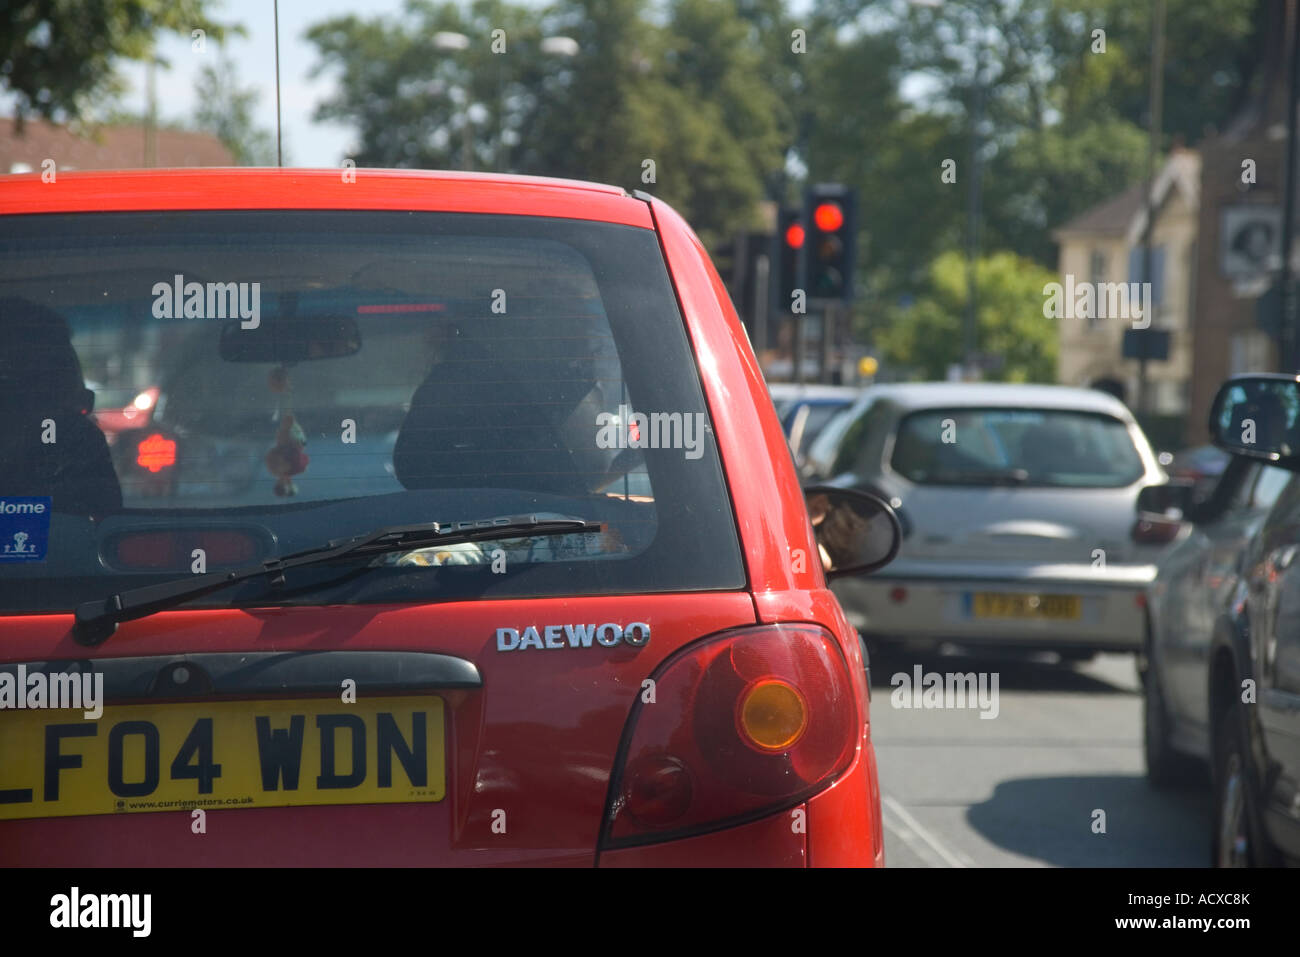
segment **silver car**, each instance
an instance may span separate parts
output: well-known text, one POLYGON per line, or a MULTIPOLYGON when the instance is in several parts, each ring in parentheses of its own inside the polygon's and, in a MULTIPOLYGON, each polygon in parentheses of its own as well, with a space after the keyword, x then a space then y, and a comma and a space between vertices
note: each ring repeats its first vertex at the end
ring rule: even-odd
POLYGON ((853 405, 863 392, 863 388, 815 384, 769 383, 769 391, 796 464, 800 471, 806 474, 805 459, 808 448, 827 424, 839 413, 853 405))
POLYGON ((1143 643, 1145 589, 1155 575, 1155 560, 1164 543, 1135 540, 1135 503, 1141 488, 1168 480, 1140 428, 1122 402, 1100 391, 1041 385, 916 383, 874 386, 855 409, 856 418, 844 429, 830 467, 832 485, 872 489, 893 503, 900 514, 906 539, 890 568, 869 578, 843 578, 832 586, 851 620, 866 639, 877 643, 997 645, 1058 652, 1065 659, 1087 659, 1100 650, 1137 651, 1143 643))

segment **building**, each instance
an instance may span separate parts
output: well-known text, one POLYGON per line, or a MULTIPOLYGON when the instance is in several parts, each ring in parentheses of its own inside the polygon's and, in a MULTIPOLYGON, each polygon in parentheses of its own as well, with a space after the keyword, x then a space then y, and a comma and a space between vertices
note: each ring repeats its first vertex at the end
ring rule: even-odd
POLYGON ((47 159, 53 159, 56 170, 91 169, 119 169, 149 167, 205 167, 236 166, 233 154, 214 136, 207 133, 160 128, 147 132, 143 125, 119 125, 92 127, 81 133, 38 119, 27 119, 20 134, 16 120, 0 117, 0 173, 41 172, 47 159))
MULTIPOLYGON (((1052 233, 1059 245, 1059 270, 1064 288, 1081 290, 1089 284, 1095 297, 1093 310, 1059 318, 1058 382, 1069 385, 1107 388, 1134 405, 1138 394, 1139 363, 1122 357, 1124 332, 1148 321, 1133 307, 1113 316, 1101 304, 1114 284, 1128 284, 1123 292, 1138 292, 1144 269, 1143 240, 1147 219, 1146 184, 1137 184, 1093 207, 1052 233)), ((1195 308, 1201 159, 1197 151, 1176 147, 1152 182, 1155 221, 1152 233, 1151 302, 1150 328, 1169 332, 1169 359, 1147 362, 1147 415, 1144 420, 1160 440, 1175 441, 1190 406, 1194 345, 1192 316, 1195 308)))
MULTIPOLYGON (((1285 191, 1286 117, 1290 20, 1298 4, 1269 3, 1265 7, 1270 22, 1263 32, 1263 55, 1257 68, 1259 80, 1241 109, 1221 129, 1203 139, 1197 299, 1194 314, 1196 335, 1187 443, 1200 445, 1208 441, 1207 417, 1215 393, 1224 378, 1238 373, 1276 371, 1279 367, 1278 351, 1272 336, 1260 327, 1261 296, 1276 283, 1281 264, 1281 223, 1285 191)), ((1293 256, 1293 275, 1300 275, 1300 263, 1293 256)))
MULTIPOLYGON (((1289 42, 1300 3, 1277 0, 1260 5, 1268 24, 1261 30, 1261 54, 1241 107, 1219 130, 1209 129, 1195 151, 1174 149, 1154 185, 1157 210, 1153 246, 1160 251, 1151 270, 1159 301, 1152 327, 1171 331, 1170 359, 1148 363, 1152 415, 1143 419, 1159 445, 1200 445, 1208 441, 1207 418, 1212 400, 1224 378, 1240 373, 1274 371, 1281 367, 1276 339, 1280 316, 1278 286, 1281 258, 1282 213, 1285 196, 1289 42)), ((1135 277, 1145 216, 1142 185, 1137 185, 1086 212, 1054 233, 1060 245, 1060 272, 1079 281, 1119 281, 1135 277)), ((1064 384, 1117 386, 1131 404, 1135 398, 1137 362, 1120 358, 1124 322, 1061 319, 1059 377, 1064 384)), ((1300 258, 1292 248, 1292 275, 1300 277, 1300 258)))

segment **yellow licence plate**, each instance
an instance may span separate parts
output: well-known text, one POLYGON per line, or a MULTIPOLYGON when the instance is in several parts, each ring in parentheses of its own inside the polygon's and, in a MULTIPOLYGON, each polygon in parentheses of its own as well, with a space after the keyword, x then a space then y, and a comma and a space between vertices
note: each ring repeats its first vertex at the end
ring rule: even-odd
POLYGON ((1062 595, 1008 594, 996 593, 973 593, 973 616, 978 618, 1050 619, 1057 620, 1075 620, 1081 617, 1081 596, 1062 595))
POLYGON ((83 719, 81 711, 0 711, 0 819, 139 812, 305 805, 435 802, 445 798, 444 705, 439 697, 362 698, 352 705, 329 699, 290 699, 106 706, 100 720, 83 719))

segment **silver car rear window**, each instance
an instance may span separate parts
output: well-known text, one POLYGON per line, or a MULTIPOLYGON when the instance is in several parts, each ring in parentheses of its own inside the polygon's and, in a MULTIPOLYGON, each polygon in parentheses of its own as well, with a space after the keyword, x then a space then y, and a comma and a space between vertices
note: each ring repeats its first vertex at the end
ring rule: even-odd
POLYGON ((1125 487, 1142 477, 1144 464, 1125 423, 1110 416, 1073 410, 1008 408, 926 410, 909 414, 899 422, 890 462, 894 471, 919 484, 1016 485, 1063 487, 1125 487))

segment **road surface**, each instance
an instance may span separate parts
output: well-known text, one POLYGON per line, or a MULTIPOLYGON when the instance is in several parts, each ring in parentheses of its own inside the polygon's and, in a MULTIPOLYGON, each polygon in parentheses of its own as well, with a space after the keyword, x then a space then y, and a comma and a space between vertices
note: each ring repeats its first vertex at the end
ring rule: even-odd
POLYGON ((1208 866, 1211 801, 1208 782, 1169 793, 1154 792, 1145 782, 1141 740, 1141 695, 1132 656, 1104 654, 1088 664, 1068 666, 1045 655, 1034 661, 933 654, 878 654, 871 663, 873 694, 871 717, 881 780, 887 864, 894 867, 1157 866, 1208 866), (898 708, 895 674, 914 679, 918 663, 925 673, 985 674, 986 698, 965 708, 898 708), (996 718, 991 707, 992 675, 997 674, 996 718))

